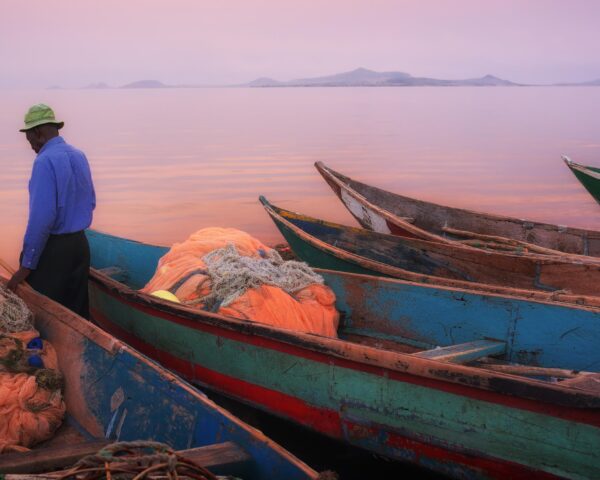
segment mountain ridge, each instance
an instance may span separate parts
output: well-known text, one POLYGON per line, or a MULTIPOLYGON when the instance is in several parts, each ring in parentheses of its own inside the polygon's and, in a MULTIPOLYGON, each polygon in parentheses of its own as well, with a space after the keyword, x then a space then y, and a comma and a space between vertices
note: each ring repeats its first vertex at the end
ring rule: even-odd
POLYGON ((522 86, 522 85, 489 74, 480 78, 460 79, 456 80, 438 79, 426 77, 415 77, 408 73, 397 71, 379 72, 360 67, 350 71, 325 76, 295 79, 288 81, 279 81, 265 76, 239 86, 254 87, 297 87, 320 86, 340 87, 347 86, 522 86))
MULTIPOLYGON (((301 78, 286 81, 282 81, 269 77, 263 76, 243 84, 215 85, 187 84, 169 85, 157 80, 139 80, 120 86, 113 87, 103 82, 96 82, 81 88, 88 89, 151 89, 174 88, 215 88, 223 87, 234 88, 238 87, 253 88, 292 87, 377 87, 422 86, 479 86, 483 87, 500 86, 600 86, 600 79, 583 82, 564 82, 548 84, 528 84, 518 83, 489 74, 477 78, 455 79, 439 79, 428 77, 417 77, 401 71, 391 71, 379 72, 360 67, 353 70, 324 76, 301 78)), ((49 89, 62 89, 58 86, 53 86, 49 89)))

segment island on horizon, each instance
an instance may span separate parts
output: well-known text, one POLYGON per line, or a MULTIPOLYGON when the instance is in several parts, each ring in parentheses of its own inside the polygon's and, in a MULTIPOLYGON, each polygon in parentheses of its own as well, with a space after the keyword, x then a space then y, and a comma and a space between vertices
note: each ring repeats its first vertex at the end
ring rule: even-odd
MULTIPOLYGON (((442 86, 446 87, 467 86, 487 87, 506 86, 512 87, 535 86, 600 86, 600 79, 583 82, 564 82, 548 84, 529 84, 517 83, 488 74, 482 77, 452 80, 453 79, 440 79, 425 77, 416 77, 404 72, 397 71, 379 72, 360 67, 354 70, 321 77, 303 78, 286 81, 282 81, 267 77, 260 77, 247 83, 230 85, 169 85, 157 80, 139 80, 117 87, 113 87, 103 82, 94 83, 82 88, 89 89, 150 89, 173 88, 209 88, 213 87, 244 88, 316 87, 396 87, 419 86, 442 86)), ((54 86, 49 88, 57 89, 62 87, 54 86)))

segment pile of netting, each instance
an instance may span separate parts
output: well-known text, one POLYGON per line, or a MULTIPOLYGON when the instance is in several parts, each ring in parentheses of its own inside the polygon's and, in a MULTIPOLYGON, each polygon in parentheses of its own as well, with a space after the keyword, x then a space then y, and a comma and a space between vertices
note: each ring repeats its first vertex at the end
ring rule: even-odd
POLYGON ((335 307, 335 296, 331 289, 323 284, 323 279, 305 264, 297 261, 284 261, 278 253, 244 232, 238 230, 212 227, 203 229, 190 236, 185 242, 174 245, 166 255, 161 258, 154 276, 141 291, 200 309, 298 331, 333 337, 337 336, 339 315, 335 307))
POLYGON ((33 327, 33 315, 22 300, 17 295, 0 285, 0 453, 12 451, 25 451, 36 443, 49 439, 61 424, 66 410, 62 395, 63 379, 59 371, 56 353, 52 345, 40 338, 39 334, 33 327))

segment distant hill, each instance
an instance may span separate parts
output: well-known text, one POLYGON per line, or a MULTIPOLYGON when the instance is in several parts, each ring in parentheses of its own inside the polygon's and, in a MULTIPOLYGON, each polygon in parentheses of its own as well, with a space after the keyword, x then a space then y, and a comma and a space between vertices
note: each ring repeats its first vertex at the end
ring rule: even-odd
POLYGON ((256 87, 269 87, 284 86, 284 82, 282 82, 266 77, 261 77, 241 86, 256 87))
POLYGON ((160 88, 170 88, 170 86, 166 85, 159 81, 155 80, 140 80, 124 85, 119 88, 128 89, 139 89, 160 88))
MULTIPOLYGON (((109 89, 113 88, 128 89, 192 88, 234 87, 270 88, 275 87, 382 87, 405 86, 479 86, 483 87, 500 86, 534 86, 512 82, 489 74, 479 78, 474 78, 453 80, 424 77, 415 77, 407 73, 397 71, 379 72, 363 68, 358 68, 351 71, 325 76, 282 81, 267 77, 261 77, 247 83, 231 85, 201 84, 185 84, 169 85, 156 80, 142 80, 129 83, 120 87, 113 87, 103 82, 94 83, 82 88, 89 89, 109 89)), ((600 79, 585 82, 545 84, 547 86, 600 86, 600 79)), ((60 86, 53 86, 48 89, 60 89, 60 86)))
POLYGON ((381 85, 389 82, 398 81, 402 81, 408 78, 412 78, 409 74, 401 72, 376 72, 363 68, 359 68, 352 71, 340 73, 335 75, 312 78, 297 79, 286 83, 290 85, 297 85, 308 86, 312 85, 333 86, 344 86, 348 85, 359 86, 372 86, 381 85))
POLYGON ((405 79, 393 79, 385 83, 388 85, 405 86, 517 86, 518 84, 490 75, 485 76, 480 78, 457 80, 436 79, 423 77, 409 77, 405 79))
POLYGON ((377 72, 363 68, 359 68, 354 70, 328 76, 292 80, 283 82, 263 77, 243 85, 247 87, 300 87, 317 86, 338 87, 361 86, 517 86, 518 84, 490 75, 479 78, 458 80, 450 80, 421 77, 414 77, 407 73, 394 71, 390 72, 377 72))
POLYGON ((104 82, 94 82, 82 88, 87 89, 107 89, 114 88, 104 82))
POLYGON ((588 82, 570 83, 559 83, 553 85, 555 86, 600 86, 600 79, 596 79, 598 80, 586 81, 588 82))

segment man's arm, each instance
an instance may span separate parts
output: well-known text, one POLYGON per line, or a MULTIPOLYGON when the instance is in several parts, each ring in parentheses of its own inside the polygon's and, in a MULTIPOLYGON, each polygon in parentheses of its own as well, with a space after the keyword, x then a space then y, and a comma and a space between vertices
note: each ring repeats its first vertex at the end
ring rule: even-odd
POLYGON ((7 288, 15 292, 17 286, 26 279, 29 275, 31 271, 30 269, 24 267, 20 267, 18 271, 13 274, 7 285, 7 288))
POLYGON ((20 283, 25 280, 31 271, 36 269, 41 255, 46 244, 51 229, 55 222, 57 212, 56 203, 57 194, 55 174, 48 162, 37 160, 34 162, 30 184, 30 199, 29 218, 24 240, 21 268, 14 274, 9 283, 13 289, 20 283))

